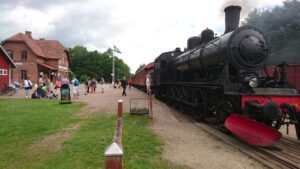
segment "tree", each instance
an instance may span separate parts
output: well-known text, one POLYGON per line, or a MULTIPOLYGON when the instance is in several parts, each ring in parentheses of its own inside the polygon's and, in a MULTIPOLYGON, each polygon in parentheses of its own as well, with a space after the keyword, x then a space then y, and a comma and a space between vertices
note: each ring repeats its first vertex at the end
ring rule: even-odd
POLYGON ((146 64, 141 64, 141 66, 140 64, 138 68, 135 72, 136 75, 138 72, 146 67, 146 64))
POLYGON ((270 41, 272 45, 272 52, 269 58, 268 64, 274 65, 284 61, 288 63, 300 63, 300 59, 299 55, 300 51, 299 45, 300 47, 300 0, 287 0, 283 2, 283 6, 278 6, 272 9, 256 9, 249 13, 248 18, 245 19, 245 22, 241 23, 244 25, 252 25, 257 27, 261 29, 270 41))
MULTIPOLYGON (((98 81, 102 77, 107 81, 111 81, 112 61, 112 55, 113 53, 111 48, 107 49, 106 51, 102 53, 97 51, 88 51, 86 47, 82 46, 76 46, 72 48, 69 49, 71 61, 70 68, 77 76, 78 79, 85 79, 88 77, 92 78, 96 78, 98 81)), ((123 76, 129 77, 130 73, 130 70, 127 64, 123 62, 123 60, 115 56, 114 56, 116 60, 116 67, 120 69, 120 74, 123 76)))

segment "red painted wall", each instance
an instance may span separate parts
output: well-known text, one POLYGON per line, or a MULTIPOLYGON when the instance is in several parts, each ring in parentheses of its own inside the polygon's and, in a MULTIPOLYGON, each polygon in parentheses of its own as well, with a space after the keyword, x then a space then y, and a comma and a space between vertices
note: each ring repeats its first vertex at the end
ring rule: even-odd
POLYGON ((300 65, 288 65, 287 68, 287 78, 290 83, 300 92, 300 65))
POLYGON ((0 69, 6 69, 7 71, 7 75, 0 75, 0 90, 2 90, 9 85, 9 74, 10 76, 9 65, 10 65, 8 59, 4 56, 1 54, 0 55, 0 69))

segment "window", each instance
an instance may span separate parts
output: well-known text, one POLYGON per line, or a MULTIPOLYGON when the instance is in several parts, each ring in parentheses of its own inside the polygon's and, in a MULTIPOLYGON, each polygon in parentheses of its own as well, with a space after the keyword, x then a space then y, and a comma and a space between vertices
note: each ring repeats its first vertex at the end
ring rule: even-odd
POLYGON ((27 51, 22 51, 21 60, 22 61, 27 61, 27 51))
POLYGON ((7 53, 10 57, 12 60, 13 58, 13 51, 12 50, 8 50, 7 53))
POLYGON ((7 74, 7 69, 0 69, 0 76, 6 76, 7 74))
POLYGON ((27 78, 27 71, 25 70, 21 70, 21 79, 24 80, 27 78))
POLYGON ((64 58, 65 60, 64 56, 61 61, 61 64, 63 67, 64 63, 64 58))

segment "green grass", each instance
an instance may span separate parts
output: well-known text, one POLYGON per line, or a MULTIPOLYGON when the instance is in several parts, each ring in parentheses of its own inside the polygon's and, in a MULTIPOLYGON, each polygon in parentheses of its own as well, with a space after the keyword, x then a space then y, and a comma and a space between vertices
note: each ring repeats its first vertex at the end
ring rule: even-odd
MULTIPOLYGON (((116 121, 116 116, 110 116, 104 113, 95 113, 94 117, 86 118, 75 118, 71 115, 80 108, 83 104, 59 105, 57 102, 49 100, 0 100, 0 106, 1 110, 0 115, 0 143, 0 168, 12 168, 33 169, 37 168, 52 169, 94 169, 104 168, 104 148, 111 144, 114 132, 116 121), (26 150, 39 139, 51 133, 57 133, 60 129, 72 124, 79 124, 82 126, 74 132, 71 137, 62 143, 62 149, 58 151, 48 151, 30 155, 31 153, 26 150)), ((162 141, 147 127, 152 120, 145 116, 134 116, 125 114, 123 121, 123 142, 124 150, 123 163, 124 167, 130 169, 183 168, 172 164, 162 159, 162 141)))
POLYGON ((60 105, 58 100, 47 100, 17 99, 0 99, 0 168, 6 168, 13 165, 17 162, 22 162, 26 157, 25 151, 28 146, 44 136, 58 131, 62 128, 75 121, 76 120, 71 118, 72 114, 80 109, 84 104, 80 104, 60 105))
MULTIPOLYGON (((115 116, 102 115, 100 114, 90 119, 77 131, 72 139, 65 142, 64 145, 64 151, 54 155, 52 159, 47 162, 44 166, 44 168, 49 169, 55 168, 64 169, 70 168, 74 169, 91 168, 104 168, 104 149, 112 143, 113 136, 116 120, 115 116)), ((180 168, 174 166, 166 161, 162 160, 161 154, 162 152, 162 143, 152 131, 147 128, 147 126, 150 120, 147 116, 134 116, 125 114, 123 121, 123 145, 124 151, 123 162, 124 168, 133 169, 155 169, 180 168)))

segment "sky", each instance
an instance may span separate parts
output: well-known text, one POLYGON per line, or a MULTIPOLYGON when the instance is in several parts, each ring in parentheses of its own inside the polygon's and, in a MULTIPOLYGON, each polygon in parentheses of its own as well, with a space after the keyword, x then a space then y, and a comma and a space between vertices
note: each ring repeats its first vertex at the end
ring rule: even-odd
POLYGON ((231 5, 238 5, 242 6, 241 20, 247 17, 247 13, 255 8, 271 8, 277 5, 282 5, 282 0, 180 0, 176 1, 172 0, 71 0, 0 0, 0 23, 1 27, 0 36, 1 41, 20 32, 31 31, 34 39, 43 38, 60 41, 67 49, 76 45, 86 46, 90 50, 97 50, 102 52, 110 47, 117 46, 122 54, 115 54, 120 58, 128 65, 133 73, 143 63, 147 64, 153 61, 161 53, 173 50, 177 47, 185 48, 188 37, 199 35, 203 29, 210 28, 220 36, 224 31, 224 7, 231 5))

